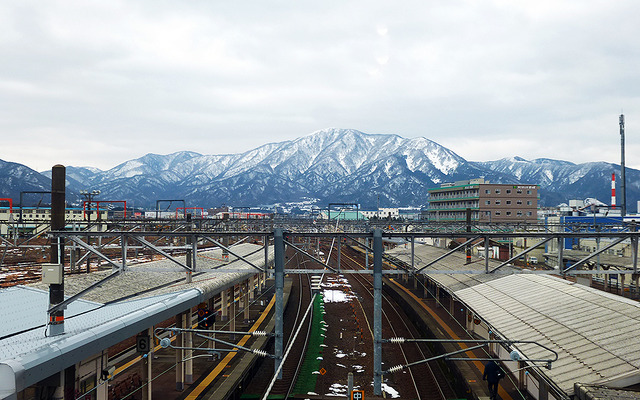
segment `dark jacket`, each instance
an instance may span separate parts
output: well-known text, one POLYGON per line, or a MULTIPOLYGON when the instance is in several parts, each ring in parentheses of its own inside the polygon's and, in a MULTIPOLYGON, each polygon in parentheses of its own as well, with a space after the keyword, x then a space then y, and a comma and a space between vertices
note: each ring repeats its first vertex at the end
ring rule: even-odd
POLYGON ((500 379, 504 377, 504 373, 497 363, 493 360, 488 362, 485 366, 483 375, 483 379, 486 379, 490 383, 497 383, 500 379))

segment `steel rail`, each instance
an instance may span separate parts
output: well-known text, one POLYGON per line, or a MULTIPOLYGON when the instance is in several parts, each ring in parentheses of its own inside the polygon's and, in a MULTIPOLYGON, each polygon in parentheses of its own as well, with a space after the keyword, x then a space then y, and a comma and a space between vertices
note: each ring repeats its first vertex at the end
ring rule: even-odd
MULTIPOLYGON (((389 300, 387 296, 383 295, 382 297, 401 320, 405 328, 409 334, 413 335, 410 329, 393 303, 389 300)), ((369 287, 372 283, 358 275, 352 275, 368 293, 373 298, 373 294, 369 287)), ((446 400, 446 397, 430 365, 427 364, 427 368, 436 385, 441 398, 441 399, 446 400)), ((421 399, 420 391, 418 388, 417 380, 412 370, 409 368, 409 373, 418 399, 421 399)), ((383 307, 382 312, 391 330, 395 333, 395 329, 388 314, 383 307)), ((410 362, 409 361, 404 349, 400 346, 401 351, 406 363, 410 362)), ((354 264, 363 268, 358 262, 347 256, 345 258, 354 264)), ((418 345, 418 350, 424 358, 424 355, 422 350, 418 345)))

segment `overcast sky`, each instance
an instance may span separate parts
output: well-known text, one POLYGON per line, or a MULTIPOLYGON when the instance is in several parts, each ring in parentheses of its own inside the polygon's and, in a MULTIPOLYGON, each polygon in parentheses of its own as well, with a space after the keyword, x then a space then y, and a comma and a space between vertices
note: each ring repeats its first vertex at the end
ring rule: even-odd
POLYGON ((55 164, 108 168, 148 153, 167 154, 184 149, 207 154, 239 153, 266 143, 290 140, 327 127, 350 128, 373 134, 392 133, 409 138, 422 136, 437 142, 470 161, 486 161, 517 155, 529 159, 544 157, 580 162, 597 161, 620 163, 619 113, 625 112, 627 123, 627 166, 640 168, 640 22, 640 4, 637 0, 503 1, 269 1, 39 1, 12 0, 0 2, 0 106, 1 158, 45 171, 55 164))

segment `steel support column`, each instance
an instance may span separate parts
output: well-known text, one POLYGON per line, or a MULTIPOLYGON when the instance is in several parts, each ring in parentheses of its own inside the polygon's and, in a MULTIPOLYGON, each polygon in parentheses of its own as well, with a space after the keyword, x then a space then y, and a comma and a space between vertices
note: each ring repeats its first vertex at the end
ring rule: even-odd
MULTIPOLYGON (((369 269, 369 250, 367 249, 365 249, 365 268, 368 269, 369 269)), ((370 247, 369 239, 368 238, 364 238, 366 247, 370 247)))
MULTIPOLYGON (((126 271, 127 249, 128 240, 124 234, 120 236, 121 247, 122 261, 122 271, 126 271)), ((112 270, 113 272, 116 268, 112 264, 112 270)), ((74 245, 75 247, 75 242, 74 245)))
POLYGON ((343 236, 339 235, 337 237, 338 242, 337 249, 337 270, 340 271, 341 269, 341 251, 342 237, 343 236))
POLYGON ((411 238, 411 269, 414 270, 415 270, 415 238, 413 235, 411 238))
MULTIPOLYGON (((185 355, 185 383, 189 384, 193 383, 193 350, 186 350, 185 355)), ((193 329, 193 314, 191 309, 188 309, 186 313, 184 314, 185 322, 184 326, 189 329, 193 329)), ((193 333, 189 331, 185 333, 185 347, 189 348, 193 348, 193 333)))
MULTIPOLYGON (((210 327, 210 330, 215 331, 216 329, 217 319, 215 316, 216 312, 215 305, 215 297, 213 297, 208 300, 208 308, 211 312, 213 316, 213 322, 210 327)), ((208 340, 209 344, 208 347, 211 349, 215 349, 215 340, 208 340)), ((215 333, 212 333, 208 336, 210 336, 214 339, 216 337, 215 333)))
POLYGON ((146 333, 151 339, 150 350, 147 354, 147 357, 143 359, 141 363, 142 371, 142 384, 145 385, 142 390, 142 400, 152 400, 152 365, 154 353, 154 344, 153 340, 154 336, 154 332, 153 327, 150 328, 148 328, 146 333))
POLYGON ((221 321, 227 321, 229 317, 229 302, 228 289, 226 289, 221 292, 221 321))
MULTIPOLYGON (((184 391, 184 372, 183 353, 183 349, 175 348, 176 376, 176 391, 184 391)), ((183 340, 183 335, 178 331, 176 334, 176 347, 185 347, 183 340)), ((178 314, 175 318, 176 322, 176 328, 183 328, 183 319, 182 314, 178 314)))
MULTIPOLYGON (((275 355, 275 370, 277 371, 282 361, 283 353, 283 299, 284 279, 285 251, 283 233, 282 229, 278 228, 274 230, 275 275, 275 355)), ((282 371, 280 371, 277 378, 282 380, 282 371)))
POLYGON ((564 269, 563 252, 564 248, 563 237, 561 236, 557 238, 558 242, 558 266, 559 270, 563 275, 563 277, 565 273, 564 269))
POLYGON ((265 274, 269 269, 269 251, 268 247, 269 241, 269 237, 268 235, 264 235, 264 266, 265 274))
POLYGON ((374 264, 373 268, 374 288, 374 396, 381 396, 382 388, 382 299, 382 255, 383 251, 382 242, 382 231, 376 228, 373 233, 374 264))
MULTIPOLYGON (((236 329, 236 315, 237 311, 236 304, 236 289, 235 285, 229 289, 230 291, 230 303, 229 307, 230 309, 229 313, 230 315, 230 319, 229 330, 231 331, 235 331, 236 329)), ((234 337, 233 334, 232 337, 234 337)))
POLYGON ((243 317, 246 322, 250 319, 250 306, 249 295, 252 289, 249 284, 250 280, 246 280, 243 284, 245 291, 244 289, 243 298, 243 309, 244 313, 243 317))
POLYGON ((490 241, 488 236, 486 236, 484 240, 484 247, 485 267, 485 273, 489 273, 489 247, 490 241))

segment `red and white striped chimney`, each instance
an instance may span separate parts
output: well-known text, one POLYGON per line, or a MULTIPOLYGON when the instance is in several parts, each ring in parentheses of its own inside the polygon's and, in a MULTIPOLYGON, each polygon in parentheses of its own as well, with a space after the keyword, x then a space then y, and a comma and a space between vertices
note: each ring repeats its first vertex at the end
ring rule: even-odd
POLYGON ((612 173, 611 192, 611 208, 614 209, 616 208, 616 202, 615 183, 615 173, 612 173))

